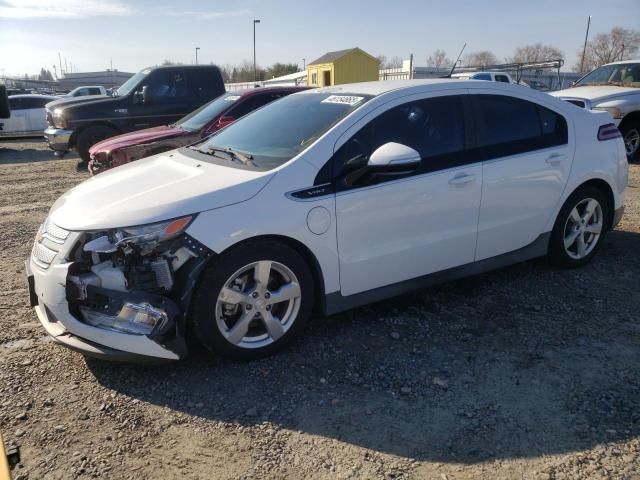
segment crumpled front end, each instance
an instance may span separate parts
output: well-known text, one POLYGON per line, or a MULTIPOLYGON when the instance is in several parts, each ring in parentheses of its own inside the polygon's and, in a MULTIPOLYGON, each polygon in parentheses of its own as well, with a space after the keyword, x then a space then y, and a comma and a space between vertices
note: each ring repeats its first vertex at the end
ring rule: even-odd
POLYGON ((58 227, 48 220, 40 227, 27 267, 32 304, 45 330, 58 342, 85 355, 124 361, 177 360, 185 357, 187 353, 185 338, 185 318, 196 277, 213 253, 183 232, 192 217, 187 217, 174 221, 164 222, 160 228, 168 224, 171 231, 158 233, 157 225, 145 226, 133 231, 115 229, 111 230, 86 232, 71 232, 58 227))

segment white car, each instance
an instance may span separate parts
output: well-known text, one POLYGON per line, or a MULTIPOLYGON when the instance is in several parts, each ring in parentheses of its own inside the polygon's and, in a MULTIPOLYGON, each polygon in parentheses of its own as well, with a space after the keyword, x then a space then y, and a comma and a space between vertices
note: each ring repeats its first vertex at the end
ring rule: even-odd
POLYGON ((211 352, 238 358, 253 358, 269 354, 286 345, 303 330, 314 308, 327 315, 415 289, 549 254, 558 266, 582 267, 596 255, 605 234, 622 218, 628 166, 620 134, 607 113, 592 113, 533 90, 507 84, 440 79, 360 83, 304 91, 269 104, 197 144, 121 166, 86 181, 64 194, 55 204, 38 232, 28 264, 31 299, 43 327, 58 342, 91 355, 131 360, 137 358, 178 359, 187 355, 185 332, 190 329, 211 352))
POLYGON ((8 99, 10 110, 10 118, 6 119, 0 119, 0 137, 41 136, 47 125, 45 109, 45 105, 50 102, 57 99, 55 96, 32 94, 9 95, 8 99))
POLYGON ((579 107, 589 109, 609 112, 613 118, 614 122, 620 129, 624 140, 628 158, 631 162, 640 160, 640 59, 605 64, 592 71, 577 81, 572 88, 559 91, 551 92, 550 95, 561 98, 579 107))

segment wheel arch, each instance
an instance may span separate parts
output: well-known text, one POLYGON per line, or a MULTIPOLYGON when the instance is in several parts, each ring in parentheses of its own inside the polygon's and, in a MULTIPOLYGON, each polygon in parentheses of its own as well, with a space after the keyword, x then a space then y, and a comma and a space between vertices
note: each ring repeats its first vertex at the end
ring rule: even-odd
POLYGON ((589 186, 597 189, 603 193, 608 203, 608 215, 606 219, 606 223, 605 230, 611 230, 614 216, 615 203, 615 199, 611 185, 607 181, 600 178, 593 178, 583 182, 574 189, 569 196, 582 188, 589 186))
POLYGON ((640 111, 633 111, 624 116, 619 125, 619 129, 622 131, 622 129, 626 127, 626 125, 634 121, 640 125, 640 111))
POLYGON ((242 245, 258 241, 272 241, 284 244, 291 248, 301 255, 309 267, 314 283, 315 298, 314 299, 314 309, 324 313, 326 309, 325 293, 324 276, 319 262, 311 250, 299 240, 287 236, 274 234, 268 234, 266 235, 260 235, 248 238, 229 246, 217 254, 221 255, 230 250, 242 245))
POLYGON ((87 129, 91 127, 100 126, 107 127, 113 129, 119 133, 117 134, 121 134, 122 132, 117 126, 110 122, 106 121, 99 121, 95 122, 92 122, 75 129, 71 135, 69 141, 69 147, 76 147, 78 137, 87 129))

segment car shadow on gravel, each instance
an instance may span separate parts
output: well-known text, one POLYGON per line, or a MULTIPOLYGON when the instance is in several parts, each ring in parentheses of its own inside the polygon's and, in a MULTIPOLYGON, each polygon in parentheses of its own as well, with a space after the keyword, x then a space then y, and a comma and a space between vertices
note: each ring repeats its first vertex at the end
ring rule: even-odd
POLYGON ((633 284, 615 284, 616 274, 624 266, 626 273, 637 279, 640 271, 640 234, 618 231, 610 234, 598 259, 582 270, 559 271, 538 260, 421 291, 327 318, 318 318, 301 341, 277 356, 243 364, 210 358, 197 348, 185 362, 154 367, 110 364, 89 359, 86 364, 102 385, 130 397, 208 420, 254 426, 266 421, 285 429, 318 435, 374 450, 420 460, 473 463, 498 459, 530 457, 585 450, 600 444, 640 436, 640 328, 636 319, 640 302, 633 284))
MULTIPOLYGON (((30 163, 57 160, 52 150, 46 149, 43 141, 33 139, 9 140, 0 140, 0 164, 17 164, 30 163), (12 143, 19 142, 24 145, 25 144, 30 146, 17 148, 12 143)), ((64 156, 65 159, 79 158, 73 151, 64 156)))

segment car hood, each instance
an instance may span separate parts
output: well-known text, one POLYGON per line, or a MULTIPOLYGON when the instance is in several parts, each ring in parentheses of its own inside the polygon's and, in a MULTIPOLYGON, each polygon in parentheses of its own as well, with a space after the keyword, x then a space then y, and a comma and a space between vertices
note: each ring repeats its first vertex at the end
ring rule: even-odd
POLYGON ((191 134, 181 128, 170 126, 160 126, 115 136, 99 142, 91 147, 89 151, 90 154, 100 151, 112 151, 118 148, 141 144, 162 139, 170 138, 191 134))
POLYGON ((239 168, 217 165, 177 151, 150 157, 107 171, 89 179, 63 194, 54 204, 49 216, 53 223, 67 230, 81 231, 142 225, 218 208, 248 200, 257 194, 275 174, 271 172, 258 172, 239 168))
POLYGON ((632 94, 640 95, 640 88, 624 87, 609 85, 602 85, 600 86, 591 86, 575 87, 550 93, 551 96, 566 98, 577 98, 590 100, 592 102, 597 101, 608 100, 619 96, 634 95, 632 94))
POLYGON ((82 103, 93 103, 108 100, 112 100, 114 97, 103 95, 89 95, 91 96, 69 97, 64 97, 60 99, 50 102, 46 104, 46 108, 51 110, 55 108, 65 108, 74 105, 82 103))

